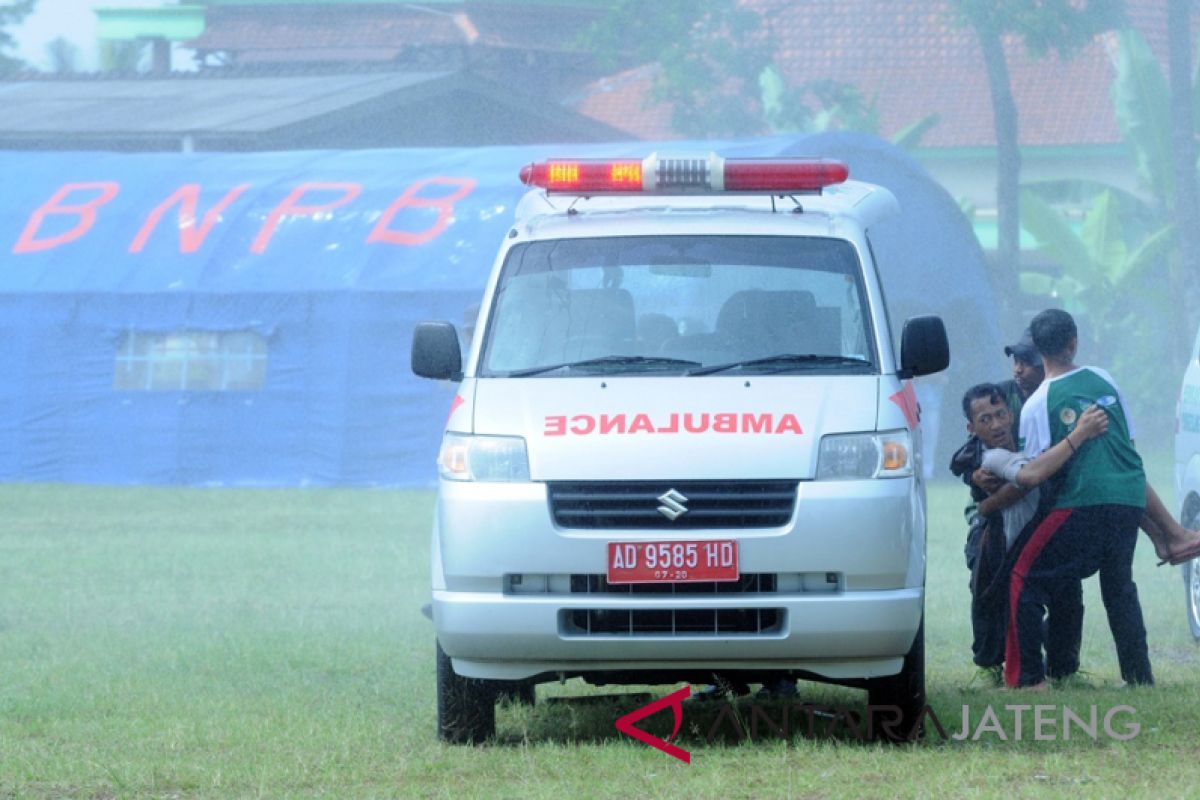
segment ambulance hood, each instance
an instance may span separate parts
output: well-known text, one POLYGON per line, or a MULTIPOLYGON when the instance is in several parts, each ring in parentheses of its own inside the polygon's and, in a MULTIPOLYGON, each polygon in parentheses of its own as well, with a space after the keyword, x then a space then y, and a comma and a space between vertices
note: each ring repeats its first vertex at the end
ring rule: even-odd
POLYGON ((482 379, 473 382, 473 429, 476 434, 523 436, 527 443, 531 480, 766 479, 806 479, 814 477, 820 436, 831 433, 874 431, 881 411, 891 412, 890 427, 904 427, 903 417, 884 393, 881 407, 880 376, 821 376, 659 377, 622 377, 482 379))

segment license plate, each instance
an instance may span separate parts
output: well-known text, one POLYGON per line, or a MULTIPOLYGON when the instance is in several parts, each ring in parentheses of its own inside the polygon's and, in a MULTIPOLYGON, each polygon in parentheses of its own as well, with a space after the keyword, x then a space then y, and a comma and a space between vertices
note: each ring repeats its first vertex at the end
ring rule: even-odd
POLYGON ((607 582, 611 584, 677 582, 717 582, 738 580, 738 542, 734 540, 707 540, 703 541, 639 542, 608 542, 607 582))

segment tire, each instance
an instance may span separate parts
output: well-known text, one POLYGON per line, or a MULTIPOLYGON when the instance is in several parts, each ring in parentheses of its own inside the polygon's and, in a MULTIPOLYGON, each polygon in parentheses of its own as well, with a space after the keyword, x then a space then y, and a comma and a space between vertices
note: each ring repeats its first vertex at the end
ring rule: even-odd
POLYGON ((438 643, 436 648, 437 700, 437 724, 439 740, 455 744, 481 743, 495 735, 495 713, 496 689, 491 681, 463 677, 454 672, 451 660, 438 643))
POLYGON ((924 736, 924 727, 921 718, 926 703, 925 668, 924 613, 913 642, 903 661, 901 671, 895 675, 867 680, 869 714, 875 722, 894 720, 894 713, 880 709, 872 715, 870 707, 893 707, 899 710, 899 724, 890 725, 877 725, 871 728, 874 738, 878 740, 896 743, 916 741, 924 736))
POLYGON ((1200 642, 1200 558, 1184 563, 1182 571, 1186 596, 1186 609, 1191 633, 1195 641, 1200 642))
MULTIPOLYGON (((1191 633, 1195 642, 1200 642, 1200 559, 1195 559, 1184 564, 1181 571, 1185 589, 1185 608, 1191 633)), ((1188 497, 1180 517, 1181 524, 1186 528, 1195 528, 1199 517, 1197 498, 1193 495, 1188 497)))

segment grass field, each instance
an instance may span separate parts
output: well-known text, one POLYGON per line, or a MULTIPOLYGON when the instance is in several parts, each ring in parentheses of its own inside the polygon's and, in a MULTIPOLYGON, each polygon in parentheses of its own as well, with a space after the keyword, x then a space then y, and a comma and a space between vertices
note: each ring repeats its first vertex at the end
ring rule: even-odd
MULTIPOLYGON (((929 740, 912 748, 865 745, 831 736, 705 741, 712 711, 688 709, 681 744, 693 753, 690 767, 616 733, 612 722, 639 702, 586 706, 547 699, 595 691, 575 682, 540 687, 536 709, 505 705, 498 714, 498 743, 479 748, 445 747, 435 739, 433 627, 419 612, 427 597, 429 493, 375 490, 245 490, 0 485, 0 798, 201 797, 757 797, 1183 797, 1195 794, 1200 771, 1200 653, 1187 630, 1179 570, 1156 569, 1147 540, 1138 547, 1136 569, 1159 686, 1151 689, 1122 690, 1095 579, 1087 583, 1083 665, 1102 686, 1031 696, 965 686, 971 678, 960 485, 932 486, 928 620, 928 682, 931 705, 952 732, 959 730, 963 704, 971 705, 973 727, 988 704, 1013 728, 1004 704, 1044 703, 1081 712, 1127 705, 1137 710, 1118 719, 1141 725, 1137 737, 1035 741, 1029 712, 1021 741, 1002 741, 993 731, 977 741, 929 740)), ((862 692, 801 684, 804 698, 832 705, 863 705, 862 692)), ((1166 471, 1158 470, 1155 483, 1167 489, 1166 471)), ((655 698, 675 687, 652 687, 655 698)))

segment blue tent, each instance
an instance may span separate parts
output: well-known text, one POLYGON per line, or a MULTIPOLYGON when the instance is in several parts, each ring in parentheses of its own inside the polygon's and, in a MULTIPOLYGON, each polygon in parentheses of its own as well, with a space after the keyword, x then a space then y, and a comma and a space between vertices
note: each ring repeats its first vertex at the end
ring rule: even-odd
POLYGON ((887 185, 905 209, 876 239, 895 325, 912 313, 938 312, 970 321, 970 332, 951 331, 953 353, 970 347, 997 354, 1001 348, 981 251, 950 197, 901 151, 869 136, 830 134, 719 143, 629 143, 614 145, 216 154, 0 153, 0 480, 224 485, 428 485, 436 476, 433 461, 454 387, 416 379, 407 367, 414 323, 427 319, 461 320, 480 294, 523 187, 516 178, 520 165, 549 156, 643 155, 653 150, 716 150, 726 155, 821 154, 847 160, 852 176, 887 185))

